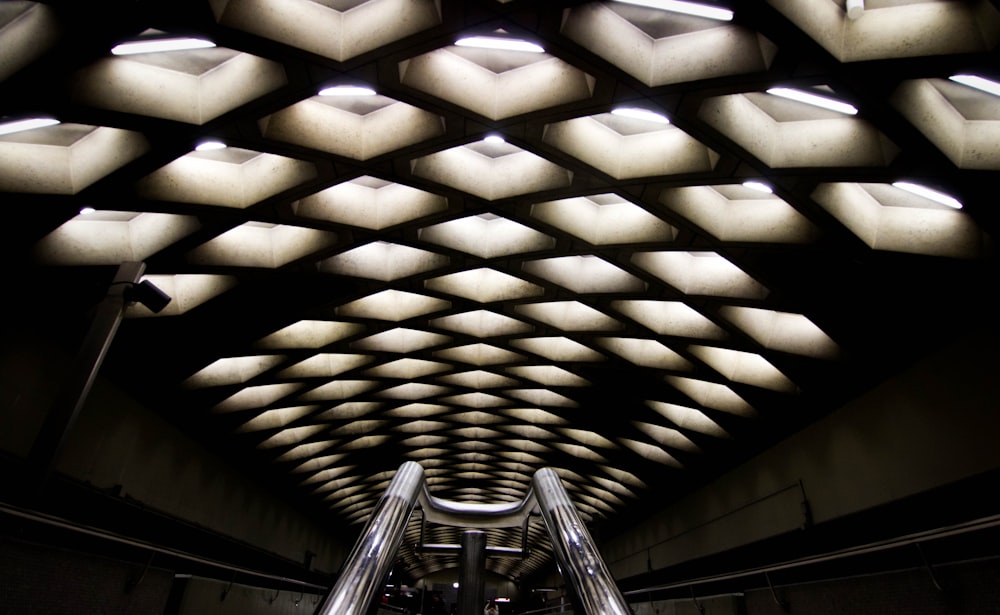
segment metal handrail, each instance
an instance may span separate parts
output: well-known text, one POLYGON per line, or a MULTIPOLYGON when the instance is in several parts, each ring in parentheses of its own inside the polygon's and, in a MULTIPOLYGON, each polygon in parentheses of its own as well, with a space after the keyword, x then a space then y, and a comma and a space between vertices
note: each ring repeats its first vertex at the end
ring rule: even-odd
POLYGON ((419 501, 426 521, 475 528, 513 527, 523 524, 535 510, 539 511, 552 542, 558 563, 572 585, 589 615, 629 615, 633 612, 614 582, 588 531, 555 471, 549 468, 539 469, 532 478, 532 486, 523 501, 507 504, 484 504, 457 502, 434 497, 428 491, 421 465, 409 460, 401 465, 386 491, 379 500, 347 560, 337 581, 318 610, 316 615, 363 615, 380 591, 394 561, 413 510, 419 501))

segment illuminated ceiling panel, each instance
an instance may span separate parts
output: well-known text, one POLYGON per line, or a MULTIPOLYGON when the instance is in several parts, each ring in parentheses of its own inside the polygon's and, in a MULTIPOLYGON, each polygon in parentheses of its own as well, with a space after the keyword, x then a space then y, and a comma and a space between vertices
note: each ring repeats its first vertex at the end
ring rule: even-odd
MULTIPOLYGON (((537 468, 555 467, 586 518, 613 531, 623 511, 635 512, 694 487, 843 405, 938 346, 991 305, 996 178, 1000 168, 1000 97, 973 86, 994 81, 1000 22, 995 4, 984 0, 872 2, 853 20, 840 0, 750 0, 732 3, 733 19, 717 21, 617 2, 554 3, 413 0, 208 0, 199 12, 182 3, 139 4, 113 18, 67 3, 0 2, 0 189, 4 202, 9 326, 74 340, 121 262, 143 261, 145 278, 172 298, 160 313, 131 300, 101 376, 125 387, 237 467, 259 468, 335 534, 358 530, 404 459, 422 464, 434 495, 478 503, 508 502, 523 497, 537 468), (182 31, 217 47, 121 56, 110 53, 126 32, 147 40, 182 31), (455 44, 470 36, 523 40, 536 51, 487 50, 455 44), (850 105, 837 111, 782 97, 791 90, 850 105)), ((490 570, 520 580, 545 571, 553 552, 537 518, 527 526, 528 557, 488 559, 490 570)), ((421 528, 414 522, 395 569, 416 579, 457 566, 455 556, 413 552, 421 528)), ((490 529, 490 543, 520 546, 520 534, 490 529)), ((435 542, 459 542, 458 528, 431 527, 435 542)))

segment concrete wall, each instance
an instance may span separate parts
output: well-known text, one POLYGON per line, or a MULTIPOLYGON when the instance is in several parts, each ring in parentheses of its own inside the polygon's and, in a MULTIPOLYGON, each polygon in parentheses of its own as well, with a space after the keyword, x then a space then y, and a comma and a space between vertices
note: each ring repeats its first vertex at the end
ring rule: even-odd
POLYGON ((979 330, 928 358, 813 425, 626 532, 603 542, 602 551, 615 578, 625 578, 646 572, 648 563, 655 570, 798 529, 804 521, 801 505, 803 494, 808 500, 814 521, 818 524, 957 481, 1000 466, 1000 448, 995 437, 1000 431, 1000 382, 995 373, 1000 336, 994 328, 979 330))
MULTIPOLYGON (((296 562, 304 562, 306 550, 316 554, 312 561, 313 570, 336 572, 350 548, 331 528, 323 527, 296 510, 190 438, 119 390, 98 378, 58 460, 56 471, 103 490, 120 486, 120 493, 151 509, 209 529, 296 562)), ((26 457, 71 363, 71 356, 21 332, 6 331, 0 345, 0 449, 17 457, 26 457)))

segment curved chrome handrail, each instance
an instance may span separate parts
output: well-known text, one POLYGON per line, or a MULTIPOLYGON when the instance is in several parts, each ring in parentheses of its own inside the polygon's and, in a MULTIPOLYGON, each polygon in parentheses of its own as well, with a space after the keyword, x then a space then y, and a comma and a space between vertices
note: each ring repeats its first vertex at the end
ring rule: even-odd
POLYGON ((498 528, 522 525, 535 510, 539 510, 552 542, 557 560, 589 615, 629 615, 633 612, 615 583, 588 531, 555 471, 549 468, 542 468, 533 475, 531 488, 522 501, 514 503, 488 504, 457 502, 435 497, 429 493, 421 465, 409 461, 401 465, 386 491, 378 502, 347 560, 337 581, 316 613, 320 615, 363 615, 380 591, 398 551, 409 519, 417 503, 421 505, 425 520, 446 525, 476 528, 498 528))

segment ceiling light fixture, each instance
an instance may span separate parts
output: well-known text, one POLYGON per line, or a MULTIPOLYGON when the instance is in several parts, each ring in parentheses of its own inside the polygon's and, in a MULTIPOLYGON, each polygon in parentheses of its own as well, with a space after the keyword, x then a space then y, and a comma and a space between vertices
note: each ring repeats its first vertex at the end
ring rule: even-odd
POLYGON ((494 144, 505 143, 506 141, 501 135, 492 134, 487 136, 482 140, 486 143, 494 144))
POLYGON ((0 123, 0 135, 5 135, 60 124, 59 120, 51 118, 30 118, 13 121, 0 123))
POLYGON ((769 94, 815 106, 848 115, 855 115, 859 112, 856 107, 842 101, 795 89, 782 87, 776 87, 767 89, 767 94, 769 94))
POLYGON ((961 84, 990 94, 996 96, 1000 96, 1000 83, 995 82, 976 75, 960 74, 949 77, 950 80, 961 84))
POLYGON ((501 50, 518 51, 537 53, 543 53, 544 49, 540 46, 529 41, 518 39, 498 37, 476 36, 462 38, 456 41, 455 45, 459 46, 501 50))
POLYGON ((898 181, 891 184, 895 187, 954 209, 962 209, 963 206, 961 202, 949 195, 915 183, 904 181, 898 181))
POLYGON ((616 116, 633 118, 665 124, 669 124, 670 120, 665 116, 661 114, 644 108, 624 107, 612 109, 611 113, 616 116))
POLYGON ((732 21, 734 14, 731 10, 716 6, 677 0, 616 0, 622 3, 706 18, 721 21, 732 21))
POLYGON ((845 8, 847 16, 850 20, 855 20, 860 18, 864 12, 865 6, 864 0, 846 0, 845 8))
POLYGON ((196 151, 209 151, 225 149, 227 147, 225 143, 218 141, 207 141, 199 143, 196 147, 196 151))
POLYGON ((318 94, 321 96, 372 96, 376 94, 375 90, 371 88, 363 86, 343 85, 339 85, 321 89, 318 94))
POLYGON ((111 53, 118 56, 173 51, 191 50, 216 47, 213 42, 204 39, 192 38, 158 38, 154 39, 132 41, 120 44, 111 49, 111 53))
POLYGON ((745 187, 757 191, 770 194, 773 193, 772 188, 768 185, 762 182, 750 180, 741 183, 745 187))

